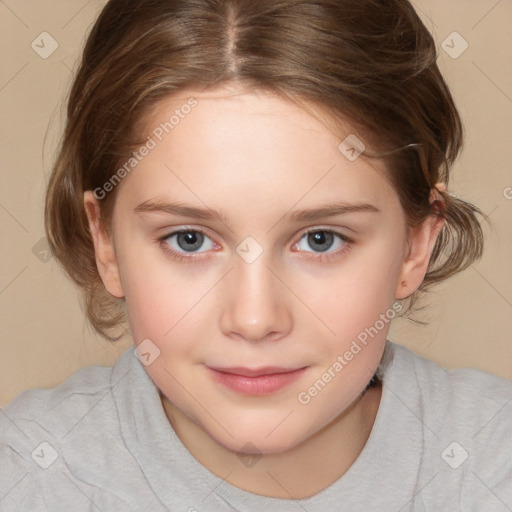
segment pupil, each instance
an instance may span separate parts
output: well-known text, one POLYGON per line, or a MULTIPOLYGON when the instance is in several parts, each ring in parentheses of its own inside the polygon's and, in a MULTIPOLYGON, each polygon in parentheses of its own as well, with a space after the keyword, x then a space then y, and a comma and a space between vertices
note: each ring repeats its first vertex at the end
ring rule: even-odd
POLYGON ((333 236, 331 233, 323 232, 317 232, 309 235, 308 241, 313 247, 316 243, 318 251, 322 252, 330 248, 332 244, 333 240, 333 236))

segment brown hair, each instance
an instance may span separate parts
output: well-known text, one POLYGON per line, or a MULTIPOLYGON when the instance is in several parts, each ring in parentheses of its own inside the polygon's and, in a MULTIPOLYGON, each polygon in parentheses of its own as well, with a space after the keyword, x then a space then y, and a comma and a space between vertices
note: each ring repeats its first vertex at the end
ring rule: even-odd
MULTIPOLYGON (((384 160, 390 180, 398 194, 409 226, 415 226, 433 214, 447 218, 433 250, 424 282, 409 298, 408 313, 421 292, 467 267, 483 254, 483 232, 475 214, 484 214, 476 207, 445 192, 440 192, 445 204, 428 200, 433 186, 440 181, 448 185, 449 171, 463 144, 462 124, 453 100, 436 64, 437 53, 433 39, 408 0, 110 0, 102 11, 87 39, 81 62, 68 98, 66 127, 47 190, 45 224, 52 252, 76 284, 83 289, 87 316, 97 331, 111 340, 120 338, 113 333, 125 318, 123 301, 112 297, 104 287, 96 266, 94 249, 83 204, 83 191, 96 189, 106 183, 139 142, 143 120, 160 99, 191 86, 215 86, 230 81, 274 92, 295 101, 318 106, 327 115, 347 122, 371 151, 384 160)), ((118 186, 102 200, 102 221, 107 231, 118 186)))

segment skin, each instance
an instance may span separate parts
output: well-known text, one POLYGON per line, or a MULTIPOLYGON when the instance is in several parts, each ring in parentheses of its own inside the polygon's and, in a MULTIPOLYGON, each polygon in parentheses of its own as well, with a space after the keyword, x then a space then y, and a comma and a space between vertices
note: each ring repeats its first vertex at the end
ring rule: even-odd
POLYGON ((343 475, 362 451, 373 426, 381 395, 381 387, 362 393, 380 360, 389 328, 389 322, 307 405, 298 402, 298 393, 308 390, 366 328, 372 326, 398 299, 406 297, 419 287, 426 273, 429 257, 444 220, 432 216, 416 229, 408 230, 397 194, 385 178, 383 163, 358 158, 352 163, 337 149, 341 140, 323 122, 294 103, 266 92, 250 91, 235 85, 209 90, 188 90, 161 102, 147 120, 148 134, 193 95, 199 104, 121 181, 113 213, 111 235, 106 234, 99 220, 100 203, 89 190, 83 196, 95 247, 97 266, 106 288, 114 297, 124 297, 135 346, 148 337, 161 353, 146 370, 160 390, 165 414, 184 445, 201 464, 228 483, 254 493, 281 498, 306 498, 319 492, 343 475), (307 368, 298 380, 278 392, 259 397, 239 394, 213 381, 205 365, 222 366, 307 368), (156 199, 223 211, 224 221, 178 216, 163 212, 133 212, 139 204, 156 199), (380 209, 296 222, 290 219, 291 213, 340 201, 369 203, 380 209), (158 239, 184 228, 204 231, 207 236, 195 252, 187 252, 174 236, 163 241, 158 239), (325 252, 304 234, 311 229, 329 229, 352 239, 350 243, 336 236, 325 252), (249 264, 235 250, 250 235, 264 252, 249 264), (163 250, 165 246, 189 257, 181 262, 163 250), (262 455, 253 465, 236 452, 262 455), (330 259, 314 259, 320 255, 335 255, 330 259))

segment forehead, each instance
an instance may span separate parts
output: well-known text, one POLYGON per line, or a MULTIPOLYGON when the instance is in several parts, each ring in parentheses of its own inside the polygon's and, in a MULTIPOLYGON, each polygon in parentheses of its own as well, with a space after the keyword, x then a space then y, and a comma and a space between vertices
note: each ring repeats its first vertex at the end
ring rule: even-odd
MULTIPOLYGON (((240 87, 227 86, 211 90, 189 89, 167 98, 155 105, 145 119, 144 136, 152 141, 154 146, 124 181, 132 203, 168 195, 173 198, 178 196, 195 203, 213 203, 224 209, 231 205, 242 210, 252 209, 257 213, 259 201, 265 196, 265 208, 270 205, 290 208, 299 201, 302 208, 318 205, 318 200, 326 202, 370 202, 376 205, 388 203, 394 192, 383 177, 385 169, 382 162, 359 158, 354 161, 348 160, 338 147, 344 134, 337 135, 320 119, 292 101, 266 91, 244 89, 240 87)), ((348 125, 345 136, 350 134, 348 125)))

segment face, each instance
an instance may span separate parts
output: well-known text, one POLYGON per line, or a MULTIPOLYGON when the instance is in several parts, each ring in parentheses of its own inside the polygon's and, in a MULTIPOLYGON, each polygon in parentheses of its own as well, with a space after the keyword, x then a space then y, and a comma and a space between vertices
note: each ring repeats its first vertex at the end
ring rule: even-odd
POLYGON ((360 158, 350 161, 338 148, 341 141, 322 122, 293 103, 267 93, 225 87, 214 91, 186 91, 159 104, 146 123, 152 148, 120 182, 112 219, 113 236, 110 257, 107 242, 95 238, 99 268, 106 286, 113 295, 124 296, 135 345, 141 344, 151 364, 144 366, 174 413, 190 419, 220 445, 236 451, 250 443, 263 453, 281 452, 298 445, 338 417, 361 393, 380 362, 391 318, 395 317, 392 301, 413 291, 398 288, 405 275, 411 288, 419 286, 431 245, 429 233, 419 235, 416 252, 408 253, 406 220, 395 191, 383 176, 383 165, 360 158), (162 125, 174 115, 171 129, 161 135, 162 125), (346 205, 367 205, 350 211, 346 205))

